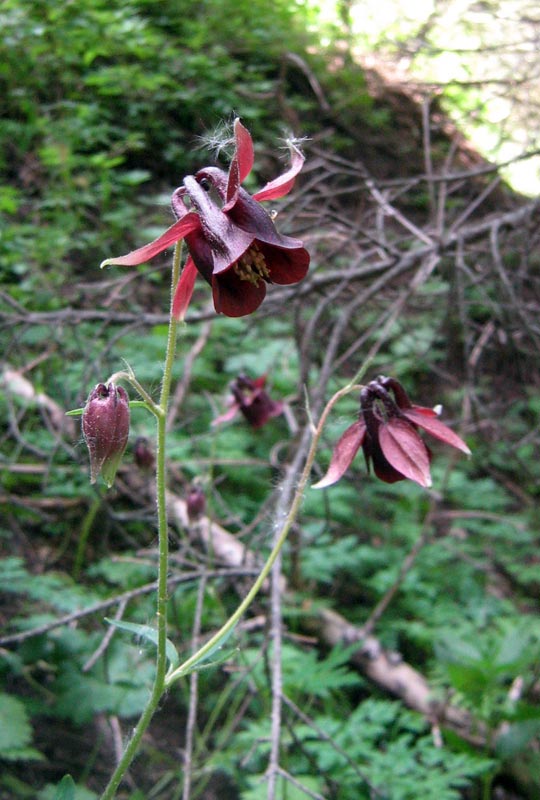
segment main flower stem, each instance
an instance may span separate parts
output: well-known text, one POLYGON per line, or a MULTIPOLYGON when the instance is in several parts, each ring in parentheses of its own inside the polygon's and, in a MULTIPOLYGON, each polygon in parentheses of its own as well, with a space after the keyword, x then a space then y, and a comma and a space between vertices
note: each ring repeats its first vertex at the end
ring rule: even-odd
POLYGON ((165 679, 167 667, 166 645, 167 639, 167 585, 168 563, 168 533, 166 495, 167 482, 166 475, 166 430, 167 410, 170 394, 176 345, 178 323, 172 314, 172 302, 180 273, 181 251, 181 243, 177 243, 174 253, 172 273, 171 310, 168 332, 167 345, 159 405, 152 406, 157 420, 156 483, 156 494, 159 548, 157 602, 157 643, 156 670, 153 687, 147 703, 119 762, 109 782, 102 795, 100 800, 112 800, 122 780, 137 752, 142 738, 158 706, 160 700, 166 688, 165 679))
MULTIPOLYGON (((169 399, 176 342, 177 324, 171 313, 160 403, 155 408, 157 422, 156 487, 159 541, 157 620, 158 639, 155 680, 149 700, 117 767, 100 800, 112 800, 121 781, 137 752, 142 738, 156 710, 163 693, 177 680, 187 675, 224 642, 261 588, 279 555, 299 511, 314 461, 319 440, 330 411, 341 398, 357 387, 351 382, 332 397, 322 412, 318 425, 313 428, 313 439, 290 508, 272 549, 253 586, 232 615, 218 631, 197 651, 181 665, 167 674, 166 644, 167 640, 167 618, 168 533, 166 497, 166 463, 165 458, 167 405, 169 399)), ((178 280, 180 268, 180 248, 177 244, 173 261, 172 298, 178 280)))

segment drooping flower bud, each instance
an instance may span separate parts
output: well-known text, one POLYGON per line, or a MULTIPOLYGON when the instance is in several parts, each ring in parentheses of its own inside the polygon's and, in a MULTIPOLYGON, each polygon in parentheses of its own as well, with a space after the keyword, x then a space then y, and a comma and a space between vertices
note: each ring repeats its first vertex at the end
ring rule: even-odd
POLYGON ((153 450, 152 450, 146 437, 141 436, 136 439, 133 452, 136 465, 143 471, 149 471, 153 469, 155 462, 155 458, 153 450))
POLYGON ((194 521, 200 518, 204 513, 206 505, 206 498, 203 490, 200 485, 194 483, 190 488, 186 498, 187 513, 190 522, 194 521))
POLYGON ((126 447, 129 433, 130 416, 128 395, 124 389, 111 382, 107 385, 102 383, 96 385, 89 395, 82 417, 82 430, 89 451, 91 472, 91 483, 95 483, 100 472, 108 487, 111 488, 117 470, 126 447))

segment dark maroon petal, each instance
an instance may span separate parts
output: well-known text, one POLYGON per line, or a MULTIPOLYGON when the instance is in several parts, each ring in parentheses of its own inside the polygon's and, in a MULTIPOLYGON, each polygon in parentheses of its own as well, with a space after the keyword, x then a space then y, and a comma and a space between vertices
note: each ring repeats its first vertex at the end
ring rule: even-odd
POLYGON ((405 477, 416 482, 426 488, 431 486, 430 465, 429 454, 425 445, 411 424, 405 420, 393 416, 387 422, 380 425, 378 437, 382 452, 390 465, 405 477))
POLYGON ((250 234, 245 233, 231 226, 228 241, 217 249, 200 230, 186 237, 187 246, 198 270, 208 283, 211 283, 212 275, 228 270, 232 264, 237 262, 240 257, 248 250, 253 241, 250 234))
POLYGON ((307 274, 310 261, 310 256, 307 250, 303 248, 291 249, 284 249, 265 244, 257 241, 257 245, 265 257, 265 261, 269 271, 269 280, 273 283, 280 285, 287 285, 296 283, 303 279, 307 274))
POLYGON ((191 257, 195 264, 198 271, 207 282, 211 284, 214 265, 212 251, 207 241, 201 231, 197 232, 186 237, 186 243, 191 257))
POLYGON ((254 429, 258 429, 264 425, 272 418, 279 415, 283 412, 283 403, 279 401, 273 401, 265 390, 259 389, 249 400, 249 402, 240 405, 240 410, 246 419, 254 429))
POLYGON ((363 443, 363 451, 367 467, 369 472, 373 467, 373 471, 378 478, 383 481, 390 484, 406 479, 403 475, 392 466, 384 456, 377 438, 373 439, 370 435, 368 430, 363 443))
POLYGON ((196 178, 192 176, 186 176, 184 183, 190 198, 197 211, 200 222, 200 232, 186 239, 192 256, 198 268, 206 279, 210 268, 214 274, 225 270, 238 260, 243 253, 248 249, 253 240, 253 236, 239 227, 218 206, 208 192, 203 189, 196 178))
POLYGON ((110 265, 133 266, 144 263, 196 230, 200 227, 199 217, 191 212, 176 222, 160 236, 152 242, 121 257, 111 258, 107 259, 101 263, 100 268, 110 265))
POLYGON ((297 239, 280 234, 276 229, 271 217, 245 190, 240 189, 237 200, 233 207, 227 212, 227 216, 241 229, 250 233, 259 241, 285 248, 297 248, 302 247, 303 243, 297 239))
POLYGON ((407 419, 434 437, 445 443, 458 449, 468 455, 472 454, 470 450, 462 439, 449 428, 441 422, 435 417, 429 416, 423 411, 417 407, 407 409, 403 409, 402 412, 407 419))
POLYGON ((216 312, 221 313, 229 317, 240 317, 253 313, 262 303, 266 294, 266 284, 262 279, 256 284, 240 279, 232 268, 213 276, 212 283, 214 305, 216 312))
POLYGON ((396 405, 400 408, 410 408, 411 404, 410 400, 405 390, 398 380, 390 377, 380 376, 376 379, 376 383, 383 387, 386 391, 390 391, 393 393, 396 405))
POLYGON ((344 474, 351 464, 364 440, 366 429, 365 424, 363 420, 359 420, 351 425, 341 436, 334 448, 330 464, 327 472, 323 478, 311 487, 318 489, 327 487, 337 482, 344 474))
POLYGON ((305 159, 300 150, 291 142, 289 142, 291 157, 291 166, 284 174, 266 184, 263 188, 252 196, 258 202, 269 200, 277 199, 287 194, 292 188, 295 182, 295 178, 302 168, 305 159))
POLYGON ((195 281, 197 274, 197 270, 192 258, 188 256, 176 288, 173 300, 172 309, 172 315, 177 320, 183 320, 188 307, 193 293, 195 281))

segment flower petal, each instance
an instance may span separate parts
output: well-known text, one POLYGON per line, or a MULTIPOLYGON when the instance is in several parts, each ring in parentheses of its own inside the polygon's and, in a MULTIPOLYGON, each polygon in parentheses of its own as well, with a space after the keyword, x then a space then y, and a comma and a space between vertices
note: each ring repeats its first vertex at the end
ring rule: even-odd
POLYGON ((216 312, 221 313, 229 317, 239 317, 251 314, 262 304, 266 294, 266 283, 261 279, 256 284, 241 280, 232 268, 218 274, 214 274, 212 278, 212 285, 214 305, 216 312))
POLYGON ((229 409, 221 415, 213 419, 210 426, 215 426, 231 420, 236 416, 240 409, 240 405, 238 402, 234 402, 229 409))
POLYGON ((200 228, 200 221, 197 214, 191 213, 176 222, 155 240, 150 243, 123 256, 106 259, 101 263, 100 268, 103 268, 109 265, 134 266, 144 263, 182 239, 188 234, 200 228))
POLYGON ((302 168, 305 158, 299 149, 290 141, 288 142, 291 154, 291 166, 285 173, 272 181, 268 182, 263 188, 253 195, 254 199, 259 202, 276 199, 286 195, 292 188, 294 184, 295 178, 302 168))
POLYGON ((380 425, 378 436, 379 443, 382 451, 389 464, 405 477, 416 482, 426 488, 431 486, 430 464, 429 453, 424 443, 411 424, 405 420, 395 417, 390 417, 387 422, 380 425))
POLYGON ((236 202, 240 185, 245 179, 252 169, 254 161, 254 150, 251 135, 237 117, 234 123, 234 132, 236 147, 229 169, 227 183, 224 211, 228 211, 236 202))
POLYGON ((263 254, 269 271, 269 280, 273 283, 280 285, 287 285, 296 283, 302 280, 307 274, 310 261, 310 256, 307 250, 303 248, 291 249, 284 249, 269 245, 267 245, 257 242, 259 248, 263 254))
POLYGON ((267 375, 265 372, 264 374, 252 380, 252 382, 254 389, 263 389, 266 385, 267 379, 267 375))
POLYGON ((252 138, 248 130, 242 124, 237 117, 234 122, 234 134, 236 145, 236 149, 234 157, 238 164, 239 176, 239 182, 242 183, 251 171, 254 161, 254 151, 252 138))
POLYGON ((425 417, 437 418, 440 412, 433 408, 426 407, 415 405, 414 404, 405 408, 401 407, 401 410, 405 413, 406 410, 413 410, 417 412, 425 417))
POLYGON ((352 424, 342 435, 334 448, 330 464, 327 472, 323 478, 315 484, 311 488, 319 489, 327 487, 337 482, 343 475, 349 467, 363 442, 366 430, 365 424, 363 420, 359 420, 352 424))
POLYGON ((191 200, 197 211, 200 222, 200 228, 191 235, 187 235, 187 241, 190 252, 201 274, 208 280, 210 275, 226 270, 246 252, 254 238, 252 234, 238 226, 230 214, 225 214, 210 195, 202 187, 198 178, 207 176, 214 178, 214 171, 209 168, 192 176, 186 176, 183 181, 191 200))
POLYGON ((469 456, 471 451, 462 439, 438 419, 427 415, 422 410, 417 407, 407 409, 402 409, 402 412, 410 422, 418 426, 434 437, 447 444, 456 448, 469 456))
POLYGON ((304 242, 295 238, 283 235, 278 232, 271 217, 262 206, 253 199, 244 189, 240 189, 237 201, 226 215, 241 230, 251 233, 253 237, 263 242, 285 248, 292 249, 302 247, 304 242))
POLYGON ((172 315, 177 320, 183 320, 192 297, 196 277, 198 272, 191 256, 188 256, 176 288, 173 300, 172 309, 172 315))

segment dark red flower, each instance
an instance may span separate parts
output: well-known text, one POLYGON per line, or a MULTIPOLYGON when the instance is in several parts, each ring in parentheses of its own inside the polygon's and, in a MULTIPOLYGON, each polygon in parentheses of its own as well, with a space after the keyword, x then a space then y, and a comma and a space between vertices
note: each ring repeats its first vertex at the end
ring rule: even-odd
POLYGON ((214 425, 233 419, 239 411, 252 427, 256 429, 261 427, 272 418, 281 414, 284 408, 283 402, 272 400, 264 388, 266 383, 266 374, 253 380, 243 375, 239 375, 231 385, 232 402, 228 411, 213 421, 214 425))
POLYGON ((381 376, 367 385, 361 392, 361 405, 359 419, 344 432, 334 449, 330 465, 326 474, 313 488, 323 488, 331 485, 341 478, 352 462, 361 446, 369 469, 372 464, 375 474, 382 480, 390 484, 408 478, 425 487, 431 486, 430 464, 431 454, 417 431, 419 427, 435 438, 470 455, 470 449, 452 430, 438 420, 438 413, 432 409, 411 404, 404 389, 397 380, 381 376))
POLYGON ((182 239, 186 240, 189 254, 173 300, 173 315, 182 319, 191 300, 197 270, 212 287, 215 310, 231 317, 238 317, 253 313, 262 302, 266 293, 266 283, 293 284, 303 279, 307 273, 310 257, 300 240, 279 234, 270 215, 259 205, 260 201, 277 199, 290 191, 304 162, 304 156, 291 141, 291 166, 286 172, 252 196, 240 186, 251 170, 254 156, 251 136, 237 118, 234 124, 235 150, 228 172, 215 167, 207 167, 184 179, 183 184, 172 194, 172 209, 178 221, 156 240, 122 257, 107 259, 101 266, 113 264, 131 266, 143 263, 182 239))
POLYGON ((206 506, 206 499, 205 494, 201 486, 197 484, 193 484, 189 490, 186 499, 186 508, 189 521, 194 521, 200 518, 204 514, 206 506))
POLYGON ((134 459, 137 466, 144 471, 149 471, 153 469, 155 464, 155 456, 147 438, 142 436, 141 436, 136 439, 134 447, 134 459))
POLYGON ((98 384, 90 393, 82 415, 82 429, 90 456, 91 476, 91 483, 95 483, 100 472, 108 487, 111 487, 117 470, 126 447, 129 433, 130 419, 129 400, 126 391, 121 387, 117 387, 112 382, 107 385, 102 383, 98 384))

